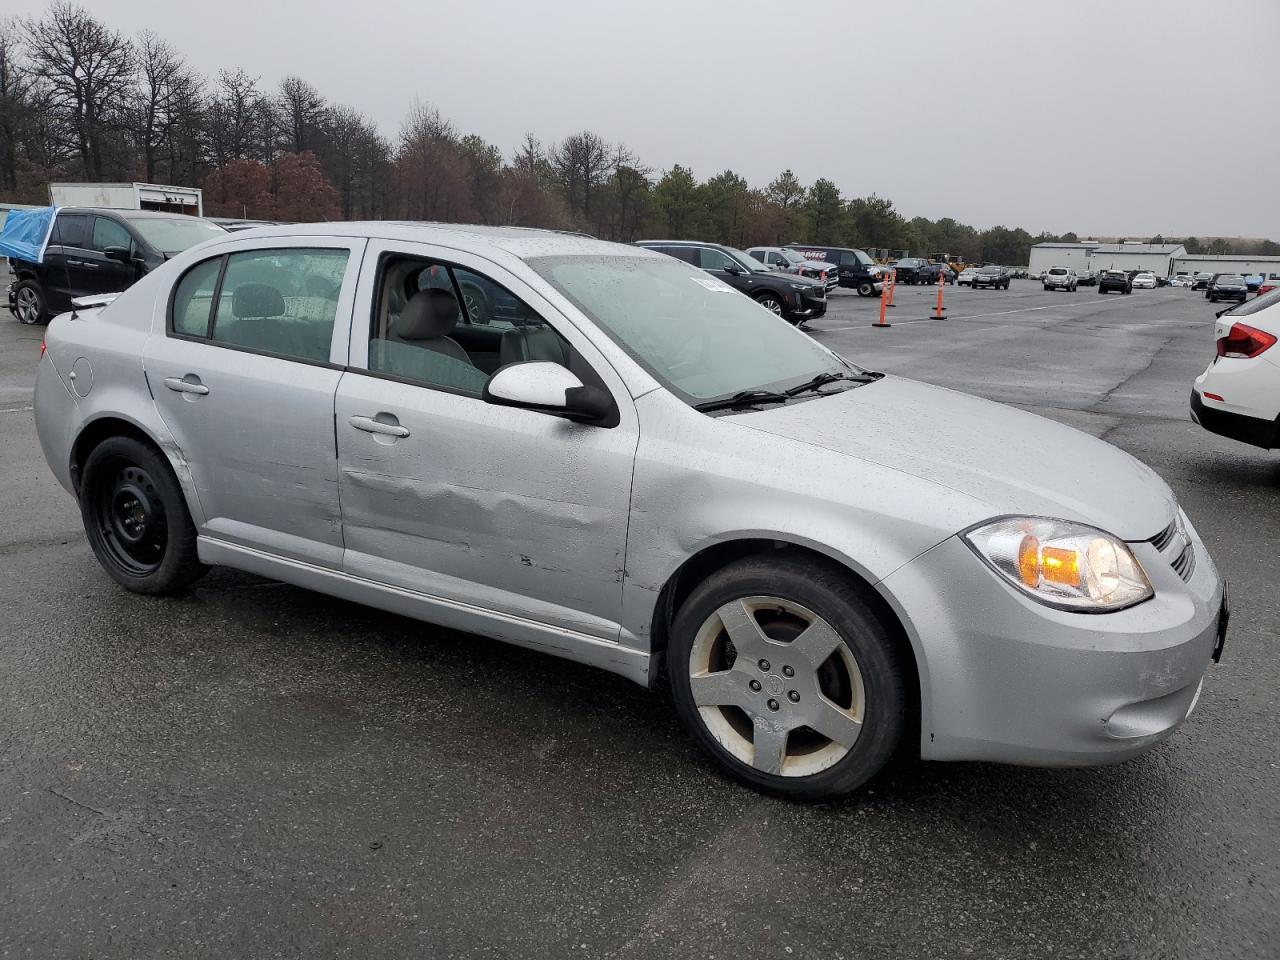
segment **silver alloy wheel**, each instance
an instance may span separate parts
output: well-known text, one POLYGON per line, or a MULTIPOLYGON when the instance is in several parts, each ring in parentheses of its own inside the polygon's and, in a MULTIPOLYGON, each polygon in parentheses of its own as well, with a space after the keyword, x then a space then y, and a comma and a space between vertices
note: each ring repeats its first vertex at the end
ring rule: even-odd
POLYGON ((40 318, 40 311, 36 291, 29 287, 22 287, 16 293, 16 309, 19 322, 30 325, 38 323, 40 318))
POLYGON ((764 773, 789 777, 809 776, 833 766, 848 754, 860 734, 866 703, 862 676, 852 650, 831 624, 798 603, 776 597, 754 596, 734 600, 720 607, 699 627, 689 657, 690 689, 701 718, 716 741, 734 757, 764 773))
POLYGON ((781 303, 775 297, 762 297, 758 302, 773 314, 781 316, 783 312, 781 303))

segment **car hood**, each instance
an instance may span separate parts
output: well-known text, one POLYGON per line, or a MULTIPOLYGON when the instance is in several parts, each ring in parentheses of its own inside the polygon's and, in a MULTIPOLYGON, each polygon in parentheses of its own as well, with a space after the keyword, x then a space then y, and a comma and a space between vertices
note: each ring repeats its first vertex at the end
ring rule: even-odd
POLYGON ((1176 510, 1174 496, 1165 482, 1146 465, 1112 445, 1065 425, 998 403, 906 379, 888 378, 824 398, 732 417, 736 424, 798 441, 924 479, 989 504, 991 517, 1012 514, 1061 518, 1091 524, 1127 540, 1150 539, 1169 525, 1176 510))

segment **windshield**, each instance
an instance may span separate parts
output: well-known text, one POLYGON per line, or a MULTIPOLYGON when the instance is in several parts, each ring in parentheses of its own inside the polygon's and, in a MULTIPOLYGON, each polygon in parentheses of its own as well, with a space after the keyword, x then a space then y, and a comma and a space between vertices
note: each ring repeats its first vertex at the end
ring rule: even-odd
POLYGON ((799 264, 805 261, 806 258, 795 252, 790 250, 784 249, 780 251, 783 257, 791 264, 799 264))
POLYGON ((151 217, 127 218, 133 226, 151 246, 168 255, 176 254, 204 241, 226 234, 222 228, 208 221, 198 219, 176 218, 172 219, 151 217))
POLYGON ((1217 284, 1242 284, 1244 281, 1242 277, 1233 275, 1220 276, 1217 284))
POLYGON ((985 274, 996 274, 1000 273, 1002 268, 997 266, 983 266, 978 272, 985 274))
POLYGON ((796 385, 824 372, 847 373, 852 370, 833 354, 723 282, 685 264, 666 258, 607 256, 541 257, 529 260, 529 266, 561 292, 659 381, 687 402, 717 399, 751 389, 778 389, 796 385))

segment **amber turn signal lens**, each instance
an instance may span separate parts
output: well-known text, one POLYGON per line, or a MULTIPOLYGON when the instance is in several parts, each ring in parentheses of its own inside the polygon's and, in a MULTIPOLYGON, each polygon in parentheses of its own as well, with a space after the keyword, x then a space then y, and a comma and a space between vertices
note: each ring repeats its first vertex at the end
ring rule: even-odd
POLYGON ((1043 549, 1041 560, 1041 572, 1045 581, 1075 587, 1080 586, 1080 574, 1079 555, 1076 550, 1048 546, 1043 549))

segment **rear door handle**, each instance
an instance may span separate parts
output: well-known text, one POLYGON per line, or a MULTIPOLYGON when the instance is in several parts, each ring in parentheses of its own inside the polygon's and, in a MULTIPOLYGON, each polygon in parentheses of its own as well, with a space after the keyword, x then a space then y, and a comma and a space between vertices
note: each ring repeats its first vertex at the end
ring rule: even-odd
POLYGON ((188 374, 185 378, 170 377, 163 380, 166 387, 176 392, 200 395, 205 395, 209 394, 209 388, 201 383, 198 377, 193 374, 188 374))
POLYGON ((405 438, 410 436, 410 431, 398 423, 394 417, 390 417, 390 422, 368 417, 356 415, 350 417, 349 422, 352 427, 365 432, 399 438, 405 438))

